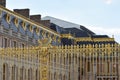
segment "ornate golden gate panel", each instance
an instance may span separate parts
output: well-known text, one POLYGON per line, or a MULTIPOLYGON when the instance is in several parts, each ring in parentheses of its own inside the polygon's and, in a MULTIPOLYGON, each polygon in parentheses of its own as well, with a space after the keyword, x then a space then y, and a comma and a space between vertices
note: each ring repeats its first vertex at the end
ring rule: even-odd
POLYGON ((78 45, 72 46, 74 45, 68 46, 55 46, 43 47, 37 46, 39 47, 20 48, 8 48, 0 49, 0 63, 1 63, 0 67, 2 71, 1 72, 1 77, 0 75, 1 80, 8 80, 6 79, 12 80, 16 79, 20 79, 26 80, 30 79, 41 80, 60 80, 58 79, 67 80, 102 80, 109 79, 116 80, 120 80, 119 75, 120 77, 120 58, 119 60, 120 54, 120 45, 116 44, 109 44, 103 45, 105 44, 100 45, 96 44, 97 45, 92 45, 88 44, 90 45, 78 45), (15 68, 11 68, 14 67, 15 65, 15 68), (23 74, 24 72, 24 76, 23 74))

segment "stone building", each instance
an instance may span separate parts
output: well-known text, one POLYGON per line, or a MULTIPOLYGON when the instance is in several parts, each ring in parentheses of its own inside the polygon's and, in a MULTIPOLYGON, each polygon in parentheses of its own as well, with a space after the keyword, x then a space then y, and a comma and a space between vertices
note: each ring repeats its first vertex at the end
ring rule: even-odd
POLYGON ((106 35, 98 35, 92 31, 81 25, 76 24, 72 23, 62 20, 47 16, 48 17, 41 18, 41 14, 34 15, 30 15, 30 11, 28 8, 24 9, 15 9, 12 11, 6 8, 6 0, 0 0, 0 80, 120 80, 119 69, 120 60, 119 59, 120 47, 118 43, 112 38, 106 35))

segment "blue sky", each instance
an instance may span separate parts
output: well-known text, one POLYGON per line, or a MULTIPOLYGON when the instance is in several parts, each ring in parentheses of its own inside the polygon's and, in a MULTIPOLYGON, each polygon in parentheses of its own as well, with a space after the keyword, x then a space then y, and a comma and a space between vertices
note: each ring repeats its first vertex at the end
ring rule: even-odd
POLYGON ((120 43, 120 9, 120 0, 7 0, 7 8, 13 10, 11 9, 16 9, 27 8, 31 9, 30 14, 41 14, 43 18, 45 16, 50 16, 61 19, 65 20, 82 25, 86 26, 89 29, 93 31, 98 34, 108 34, 111 38, 113 34, 114 36, 116 41, 118 41, 120 43))

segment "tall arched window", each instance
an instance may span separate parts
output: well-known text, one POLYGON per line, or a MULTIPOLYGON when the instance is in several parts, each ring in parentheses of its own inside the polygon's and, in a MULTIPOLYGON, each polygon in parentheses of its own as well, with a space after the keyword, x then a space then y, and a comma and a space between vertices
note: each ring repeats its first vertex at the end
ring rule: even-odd
POLYGON ((32 80, 32 68, 31 68, 29 69, 28 70, 28 80, 32 80))
POLYGON ((16 70, 15 77, 16 75, 16 80, 18 80, 18 67, 16 65, 16 70))
POLYGON ((56 72, 54 72, 54 80, 56 80, 56 72))
POLYGON ((24 69, 24 80, 27 80, 26 69, 24 69))
POLYGON ((8 65, 9 64, 5 63, 3 65, 3 80, 8 80, 8 65))
POLYGON ((42 79, 41 78, 40 71, 40 69, 38 75, 39 73, 39 79, 38 80, 42 79))
POLYGON ((12 72, 11 76, 12 74, 11 80, 15 80, 16 76, 15 73, 16 75, 16 66, 14 66, 16 65, 12 66, 12 72))
POLYGON ((21 68, 20 69, 20 80, 24 80, 24 67, 23 67, 21 68))
POLYGON ((53 73, 51 73, 51 80, 53 80, 53 73))
POLYGON ((39 80, 39 71, 40 70, 36 69, 36 78, 35 76, 36 79, 34 80, 39 80))
POLYGON ((64 78, 66 78, 65 74, 63 77, 63 80, 67 80, 64 78))

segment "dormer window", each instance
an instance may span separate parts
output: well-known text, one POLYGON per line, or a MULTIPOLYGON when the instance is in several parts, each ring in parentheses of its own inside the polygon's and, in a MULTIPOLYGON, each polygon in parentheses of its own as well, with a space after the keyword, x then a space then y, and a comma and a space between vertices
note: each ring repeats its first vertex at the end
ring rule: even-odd
POLYGON ((29 27, 29 29, 32 33, 33 32, 33 28, 31 24, 29 27))
POLYGON ((22 26, 24 30, 26 30, 26 26, 25 22, 22 22, 22 26))
POLYGON ((18 18, 15 18, 14 21, 15 24, 18 28, 18 18))
POLYGON ((10 22, 10 15, 8 13, 6 16, 6 20, 9 24, 10 22))
POLYGON ((35 31, 38 35, 40 33, 40 29, 37 27, 35 31))

